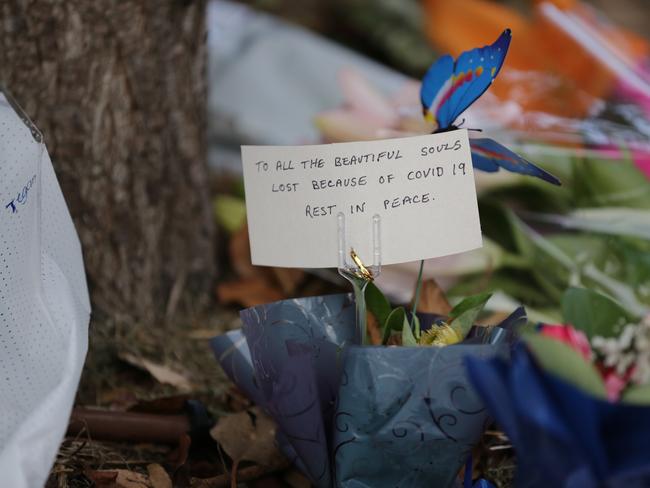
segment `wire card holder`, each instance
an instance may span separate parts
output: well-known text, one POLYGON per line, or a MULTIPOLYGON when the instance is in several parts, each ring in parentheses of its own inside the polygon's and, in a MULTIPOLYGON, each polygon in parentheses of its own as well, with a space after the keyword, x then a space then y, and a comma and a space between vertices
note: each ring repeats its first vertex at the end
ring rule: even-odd
POLYGON ((352 284, 356 306, 356 323, 358 344, 366 344, 367 330, 365 290, 369 282, 374 280, 381 273, 380 216, 376 213, 372 218, 372 266, 366 266, 351 246, 348 246, 347 237, 345 215, 340 211, 337 216, 338 244, 338 273, 352 284), (351 262, 347 261, 349 255, 351 262))

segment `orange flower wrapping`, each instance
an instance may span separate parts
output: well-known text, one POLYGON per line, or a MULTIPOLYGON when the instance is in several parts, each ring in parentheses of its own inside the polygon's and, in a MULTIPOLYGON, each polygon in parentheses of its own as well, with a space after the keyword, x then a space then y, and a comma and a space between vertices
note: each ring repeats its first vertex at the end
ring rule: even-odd
MULTIPOLYGON (((461 2, 451 2, 447 0, 423 0, 427 19, 426 32, 431 42, 441 54, 448 53, 455 57, 463 52, 488 43, 493 39, 497 38, 507 26, 518 39, 510 45, 507 60, 505 67, 513 67, 517 69, 530 69, 534 67, 534 62, 527 47, 529 43, 524 39, 529 29, 529 21, 518 13, 506 7, 493 2, 482 0, 465 0, 461 2)), ((500 83, 496 81, 494 88, 500 83)))
POLYGON ((588 33, 592 40, 597 39, 608 44, 617 56, 625 58, 632 66, 650 52, 648 45, 643 39, 604 22, 593 10, 579 2, 568 0, 537 1, 532 20, 502 5, 486 0, 466 0, 462 2, 451 2, 443 0, 424 0, 427 19, 427 35, 438 50, 455 56, 467 49, 485 44, 507 26, 513 30, 513 40, 503 72, 491 90, 499 98, 505 100, 517 100, 525 111, 539 111, 571 118, 581 118, 585 116, 596 99, 606 98, 614 88, 618 74, 605 65, 584 45, 569 33, 576 24, 588 33), (533 71, 540 74, 536 77, 517 75, 516 71, 533 71), (522 91, 529 95, 521 97, 522 91), (544 83, 546 77, 550 82, 544 83))

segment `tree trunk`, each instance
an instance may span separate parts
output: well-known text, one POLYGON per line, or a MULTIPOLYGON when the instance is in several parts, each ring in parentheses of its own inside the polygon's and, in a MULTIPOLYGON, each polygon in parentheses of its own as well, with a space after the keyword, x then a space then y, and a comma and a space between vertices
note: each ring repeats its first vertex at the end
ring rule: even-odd
POLYGON ((174 316, 187 296, 206 298, 215 270, 215 238, 208 192, 205 126, 206 97, 205 70, 205 1, 155 0, 2 0, 0 7, 0 80, 42 131, 82 243, 94 312, 120 323, 155 323, 162 318, 174 316))

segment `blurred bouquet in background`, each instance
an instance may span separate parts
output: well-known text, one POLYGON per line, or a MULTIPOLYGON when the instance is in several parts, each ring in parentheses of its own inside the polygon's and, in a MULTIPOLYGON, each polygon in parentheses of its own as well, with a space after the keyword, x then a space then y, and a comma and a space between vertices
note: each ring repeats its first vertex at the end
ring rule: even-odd
POLYGON ((430 39, 439 49, 453 53, 461 50, 484 36, 492 36, 506 20, 518 37, 513 44, 507 65, 493 89, 475 107, 476 124, 489 130, 506 130, 513 140, 526 145, 541 146, 532 148, 536 156, 543 156, 546 145, 554 147, 552 154, 570 157, 632 160, 646 175, 650 174, 650 121, 650 47, 645 39, 614 25, 602 14, 585 2, 552 0, 535 2, 532 15, 527 17, 496 3, 483 0, 471 0, 462 6, 438 0, 426 0, 424 4, 428 19, 427 30, 430 39))
MULTIPOLYGON (((524 302, 532 319, 549 322, 560 320, 559 302, 567 286, 586 286, 604 292, 640 314, 650 308, 650 182, 647 177, 648 115, 644 108, 647 92, 646 60, 650 51, 647 41, 616 26, 588 5, 578 1, 535 2, 529 17, 490 0, 469 0, 461 4, 434 0, 410 3, 400 16, 385 0, 356 0, 341 6, 348 15, 340 18, 349 31, 357 21, 359 29, 371 36, 367 23, 406 31, 426 33, 437 51, 455 54, 493 39, 507 23, 512 27, 513 39, 506 64, 491 89, 466 111, 463 127, 481 129, 560 178, 564 186, 558 188, 538 180, 503 171, 490 174, 475 172, 485 247, 472 252, 426 261, 424 278, 435 277, 454 298, 486 291, 495 292, 487 308, 508 310, 524 302)), ((278 60, 273 65, 283 82, 273 84, 284 100, 289 89, 295 102, 286 108, 308 106, 314 111, 285 118, 306 129, 310 117, 321 141, 336 142, 429 133, 434 129, 422 118, 418 82, 364 60, 295 29, 267 29, 262 31, 280 37, 299 61, 302 84, 309 89, 305 102, 278 60), (324 78, 309 76, 315 65, 324 78)), ((218 220, 233 235, 229 253, 239 279, 220 287, 221 302, 239 301, 251 305, 290 296, 300 287, 306 289, 301 275, 282 269, 260 285, 261 269, 249 265, 242 192, 236 191, 231 195, 219 195, 215 207, 218 220), (252 300, 250 281, 261 291, 252 300)), ((254 112, 256 129, 278 127, 268 118, 279 111, 263 109, 269 97, 255 88, 256 77, 250 75, 240 95, 230 96, 231 88, 241 86, 233 80, 220 86, 233 107, 253 106, 257 109, 237 112, 235 127, 245 127, 254 112)), ((386 267, 378 281, 383 290, 397 301, 408 301, 417 271, 417 263, 386 267)), ((250 39, 255 47, 231 59, 249 59, 241 70, 258 69, 257 61, 272 55, 275 43, 258 34, 250 39)), ((245 137, 252 143, 299 143, 296 139, 279 139, 266 131, 253 137, 252 131, 245 137)), ((382 49, 399 49, 388 57, 397 65, 402 44, 386 34, 382 49)), ((407 69, 410 73, 425 69, 434 57, 409 58, 407 69)), ((233 33, 258 23, 245 16, 233 33)), ((281 133, 296 138, 299 132, 283 128, 281 133)))
MULTIPOLYGON (((494 85, 467 113, 466 126, 493 132, 504 132, 498 136, 525 146, 538 158, 548 149, 549 156, 580 157, 596 156, 601 159, 631 159, 646 175, 650 170, 650 46, 646 40, 614 25, 594 8, 580 1, 537 1, 530 18, 501 4, 486 0, 470 0, 461 4, 439 0, 425 0, 424 5, 426 33, 437 50, 455 56, 494 37, 507 25, 511 27, 514 39, 503 71, 494 85)), ((316 120, 326 140, 349 140, 352 120, 356 120, 356 137, 385 137, 379 129, 426 132, 420 123, 412 123, 419 113, 417 91, 413 85, 386 103, 378 103, 376 94, 367 89, 361 90, 350 74, 342 74, 341 85, 348 106, 350 118, 341 118, 339 112, 321 114, 316 120), (340 123, 338 130, 333 128, 334 123, 340 123)))
MULTIPOLYGON (((490 90, 467 110, 463 126, 483 130, 563 180, 562 189, 516 174, 501 172, 494 174, 475 173, 486 246, 480 251, 426 262, 425 276, 438 278, 455 297, 487 290, 497 292, 489 306, 497 308, 525 302, 532 318, 549 321, 560 319, 558 304, 566 286, 588 286, 611 295, 639 314, 650 307, 650 232, 650 176, 648 172, 650 124, 647 103, 650 86, 646 65, 650 48, 644 39, 617 27, 591 7, 581 2, 536 2, 530 18, 492 1, 476 0, 460 3, 428 0, 424 3, 426 33, 438 50, 456 55, 497 35, 505 24, 512 26, 513 40, 504 68, 490 90)), ((316 115, 315 124, 326 142, 381 138, 432 132, 433 128, 421 116, 417 81, 405 81, 400 89, 386 95, 368 79, 351 68, 339 71, 339 83, 344 103, 316 115)), ((415 266, 389 267, 380 282, 388 292, 398 294, 415 274, 415 266)))

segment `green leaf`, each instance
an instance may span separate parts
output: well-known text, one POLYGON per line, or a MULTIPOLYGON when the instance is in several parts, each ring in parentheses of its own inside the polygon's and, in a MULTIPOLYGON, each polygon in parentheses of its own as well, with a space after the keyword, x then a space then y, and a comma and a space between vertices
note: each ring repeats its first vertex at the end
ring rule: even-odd
POLYGON ((624 207, 650 209, 650 184, 643 174, 629 157, 618 161, 614 164, 610 161, 593 157, 574 161, 574 194, 579 207, 624 207))
POLYGON ((542 368, 548 372, 599 398, 606 398, 606 390, 602 379, 595 366, 586 360, 569 346, 559 341, 535 333, 524 336, 526 343, 542 368))
POLYGON ((421 329, 420 320, 417 315, 416 313, 412 318, 412 323, 413 325, 412 330, 413 334, 417 341, 419 339, 421 335, 421 329))
POLYGON ((450 315, 451 320, 450 325, 456 332, 461 339, 465 337, 474 323, 478 315, 483 309, 485 305, 492 295, 491 293, 483 293, 481 294, 465 298, 451 310, 450 315))
POLYGON ((232 191, 233 195, 245 200, 245 187, 243 178, 234 182, 233 186, 230 190, 232 191))
POLYGON ((246 216, 246 209, 244 200, 239 198, 227 195, 218 195, 213 202, 213 208, 217 222, 225 228, 228 233, 233 233, 240 229, 244 224, 246 216))
POLYGON ((402 346, 417 346, 418 343, 412 331, 408 321, 404 320, 402 331, 402 346))
POLYGON ((466 275, 474 273, 484 273, 486 269, 496 270, 502 267, 505 252, 501 246, 493 241, 484 237, 482 247, 471 251, 460 254, 452 260, 440 260, 440 262, 432 262, 430 270, 437 276, 457 276, 466 275))
POLYGON ((612 239, 599 235, 583 233, 566 232, 557 234, 547 234, 546 239, 553 245, 566 255, 575 263, 583 263, 587 262, 600 261, 610 252, 608 249, 608 242, 612 239))
POLYGON ((522 303, 525 303, 527 308, 530 306, 537 306, 541 305, 546 306, 553 304, 553 302, 548 300, 548 296, 537 287, 534 281, 530 279, 530 274, 526 272, 500 270, 486 278, 484 273, 466 278, 462 281, 450 288, 447 292, 448 297, 456 297, 469 295, 478 291, 495 293, 502 292, 515 298, 522 303))
POLYGON ((645 304, 650 304, 650 292, 647 285, 650 284, 650 242, 637 239, 627 239, 619 238, 608 240, 608 254, 602 267, 616 267, 618 264, 618 269, 614 273, 617 278, 633 287, 639 297, 643 300, 645 304))
POLYGON ((629 387, 625 390, 621 400, 624 403, 634 404, 641 405, 650 405, 650 385, 637 385, 629 387))
POLYGON ((540 213, 526 213, 525 216, 534 220, 553 224, 566 229, 574 229, 618 236, 628 236, 646 239, 650 239, 650 215, 646 209, 615 207, 605 207, 602 208, 578 209, 567 215, 540 213))
POLYGON ((512 212, 510 211, 508 215, 512 228, 514 239, 519 250, 537 269, 541 265, 554 267, 550 271, 555 272, 561 270, 573 270, 576 266, 572 259, 564 253, 551 242, 526 224, 512 212), (545 260, 540 262, 541 259, 545 260))
POLYGON ((385 324, 383 330, 383 334, 382 343, 385 344, 388 340, 392 332, 395 331, 401 332, 403 329, 403 324, 408 322, 406 318, 406 312, 404 307, 397 307, 391 311, 386 319, 385 324))
POLYGON ((480 294, 474 295, 466 298, 462 300, 456 305, 452 309, 449 314, 449 317, 453 319, 458 317, 466 312, 479 307, 482 309, 485 304, 489 299, 491 297, 491 293, 482 293, 480 294))
MULTIPOLYGON (((534 265, 532 275, 540 286, 553 298, 560 301, 564 292, 568 286, 585 286, 598 289, 613 297, 634 315, 640 315, 648 313, 648 307, 639 301, 631 286, 623 281, 600 269, 590 260, 584 261, 580 255, 572 255, 568 253, 549 238, 544 237, 521 221, 514 213, 510 213, 509 217, 512 223, 513 235, 521 253, 534 265)), ((588 252, 597 252, 595 248, 588 252)), ((569 241, 565 238, 564 245, 569 241)))
POLYGON ((365 290, 365 295, 367 308, 375 317, 378 321, 381 328, 383 329, 387 319, 392 309, 390 304, 382 292, 373 282, 369 282, 365 290))
POLYGON ((561 304, 564 321, 585 332, 590 339, 596 336, 610 337, 618 335, 625 324, 633 320, 619 304, 610 298, 593 290, 582 288, 569 288, 563 295, 561 304))

